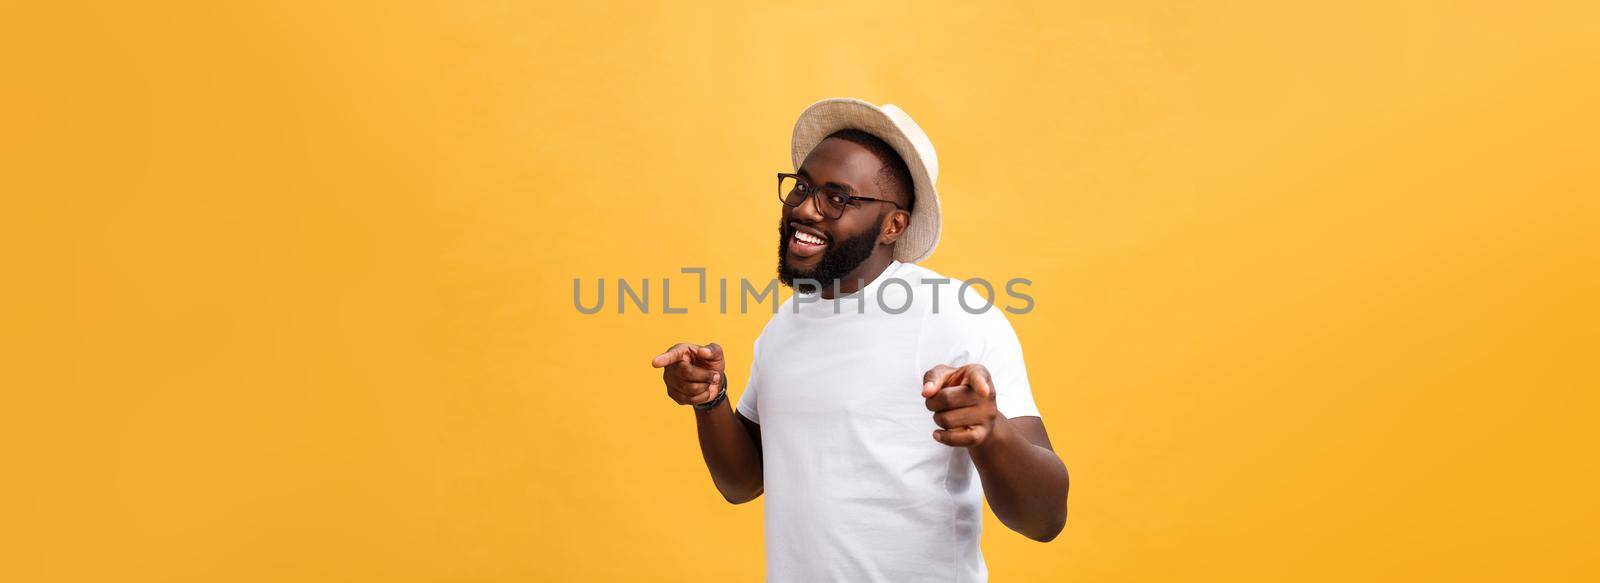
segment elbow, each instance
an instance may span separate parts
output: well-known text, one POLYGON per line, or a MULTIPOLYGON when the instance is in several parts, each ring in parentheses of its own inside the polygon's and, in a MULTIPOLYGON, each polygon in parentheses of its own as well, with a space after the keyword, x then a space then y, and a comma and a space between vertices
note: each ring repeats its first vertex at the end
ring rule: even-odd
POLYGON ((757 484, 750 487, 742 488, 735 490, 720 490, 720 492, 728 503, 737 505, 749 502, 761 496, 764 490, 762 484, 757 484))
POLYGON ((1031 539, 1043 543, 1051 542, 1063 531, 1066 523, 1068 512, 1067 496, 1070 489, 1070 477, 1066 483, 1061 494, 1060 506, 1058 511, 1050 513, 1043 525, 1032 534, 1025 534, 1031 539))
POLYGON ((1040 529, 1032 534, 1027 534, 1028 538, 1041 543, 1047 543, 1053 541, 1064 530, 1065 522, 1065 517, 1063 516, 1040 529))
POLYGON ((748 493, 733 494, 725 493, 723 495, 724 499, 730 504, 737 505, 752 501, 762 495, 760 490, 754 492, 748 493))
POLYGON ((1029 539, 1042 543, 1047 543, 1053 541, 1064 529, 1066 518, 1066 511, 1064 507, 1060 513, 1052 517, 1044 524, 1028 532, 1022 533, 1029 539))
POLYGON ((1001 522, 1017 533, 1031 540, 1042 543, 1052 542, 1064 529, 1066 518, 1066 510, 1064 506, 1059 512, 1046 512, 1013 521, 1007 519, 1004 515, 999 517, 1001 522))
POLYGON ((1042 543, 1047 543, 1057 538, 1064 529, 1066 523, 1068 511, 1065 497, 1063 497, 1059 510, 1051 513, 1040 525, 1031 532, 1024 533, 1029 539, 1042 543))

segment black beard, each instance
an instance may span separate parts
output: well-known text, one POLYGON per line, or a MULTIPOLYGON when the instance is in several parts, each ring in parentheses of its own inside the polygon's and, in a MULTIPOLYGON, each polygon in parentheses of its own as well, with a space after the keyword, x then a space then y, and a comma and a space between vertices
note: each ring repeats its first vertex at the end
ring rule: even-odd
POLYGON ((795 231, 780 217, 780 230, 778 272, 778 278, 781 283, 803 293, 814 293, 817 287, 806 281, 795 287, 795 279, 807 279, 826 284, 842 278, 855 269, 871 256, 878 237, 881 233, 881 223, 875 223, 871 230, 846 240, 832 242, 815 268, 808 271, 798 271, 790 268, 786 263, 787 246, 795 231))

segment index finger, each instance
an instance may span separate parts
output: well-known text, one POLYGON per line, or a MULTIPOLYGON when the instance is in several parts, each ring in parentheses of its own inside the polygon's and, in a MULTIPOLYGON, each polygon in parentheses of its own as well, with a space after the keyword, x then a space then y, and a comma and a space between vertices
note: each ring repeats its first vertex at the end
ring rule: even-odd
POLYGON ((657 356, 652 361, 653 368, 661 368, 681 360, 688 355, 690 350, 694 348, 694 345, 687 343, 678 343, 668 349, 668 350, 657 356))
POLYGON ((965 375, 967 383, 977 391, 980 396, 988 398, 996 394, 992 382, 992 380, 986 368, 980 364, 973 364, 963 368, 970 370, 965 375))

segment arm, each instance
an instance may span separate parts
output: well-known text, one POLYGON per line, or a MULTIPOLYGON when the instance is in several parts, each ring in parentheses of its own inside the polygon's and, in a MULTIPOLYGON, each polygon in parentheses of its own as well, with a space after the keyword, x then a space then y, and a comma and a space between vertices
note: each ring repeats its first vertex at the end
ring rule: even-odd
POLYGON ((988 372, 980 363, 957 369, 941 365, 925 373, 923 395, 939 429, 934 431, 934 440, 955 447, 967 447, 980 476, 985 495, 997 517, 1008 527, 1034 540, 1046 542, 1054 539, 1063 528, 1066 520, 1069 479, 1065 465, 1052 449, 1042 421, 1036 417, 1006 418, 997 411, 993 385, 988 372))
MULTIPOLYGON (((725 398, 710 410, 694 409, 702 455, 716 487, 728 502, 738 504, 758 498, 763 492, 763 476, 759 425, 737 414, 725 398)), ((664 369, 663 378, 669 397, 681 405, 703 404, 715 400, 726 391, 727 379, 724 373, 726 366, 720 346, 713 343, 705 346, 678 344, 653 360, 652 365, 664 369)))
POLYGON ((728 402, 724 402, 710 411, 696 410, 695 414, 702 454, 717 488, 730 503, 738 504, 750 501, 760 496, 764 488, 759 426, 734 410, 728 402))
POLYGON ((993 432, 980 444, 969 449, 980 476, 986 498, 998 518, 1008 527, 1034 540, 1048 542, 1056 537, 1065 526, 1069 477, 1065 465, 1053 451, 1041 419, 1037 417, 1023 417, 1007 419, 997 414, 993 432))

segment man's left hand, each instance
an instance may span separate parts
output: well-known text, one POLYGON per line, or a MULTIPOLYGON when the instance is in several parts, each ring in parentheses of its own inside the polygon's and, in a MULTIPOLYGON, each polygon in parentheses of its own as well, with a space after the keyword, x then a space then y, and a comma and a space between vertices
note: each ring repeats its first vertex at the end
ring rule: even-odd
POLYGON ((941 364, 925 372, 922 394, 928 409, 933 412, 933 420, 941 429, 933 431, 933 438, 940 443, 955 447, 972 447, 980 445, 993 434, 996 425, 1002 418, 997 409, 993 384, 989 372, 982 364, 970 364, 957 368, 941 364))

